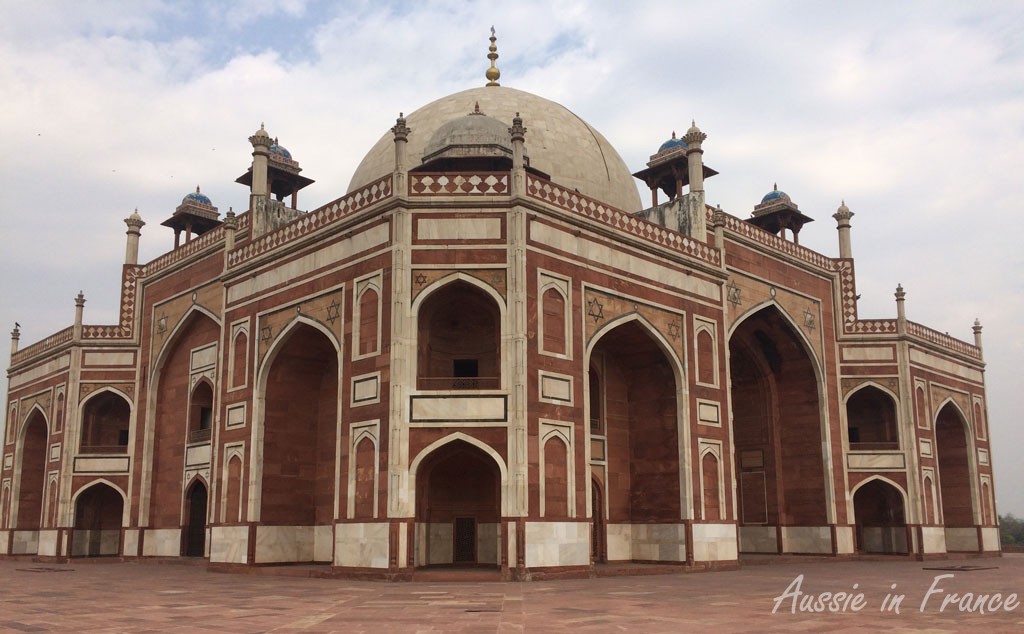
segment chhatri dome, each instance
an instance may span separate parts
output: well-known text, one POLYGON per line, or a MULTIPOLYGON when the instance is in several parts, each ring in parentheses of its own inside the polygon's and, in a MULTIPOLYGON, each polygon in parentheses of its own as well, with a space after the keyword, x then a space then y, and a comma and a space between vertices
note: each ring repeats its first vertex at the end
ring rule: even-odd
POLYGON ((195 192, 188 193, 182 200, 183 204, 191 202, 209 206, 212 206, 212 202, 210 198, 201 193, 199 186, 197 185, 195 192))
POLYGON ((776 200, 791 201, 790 196, 784 192, 779 190, 778 190, 777 183, 773 185, 773 190, 769 192, 762 198, 761 203, 767 203, 776 200))
MULTIPOLYGON (((477 110, 500 122, 507 139, 507 129, 518 112, 526 129, 525 146, 531 168, 548 175, 553 182, 628 212, 638 211, 642 207, 634 179, 620 156, 604 136, 576 114, 560 104, 527 92, 498 85, 493 61, 498 55, 491 51, 492 68, 488 70, 489 85, 451 94, 426 105, 404 117, 410 130, 406 150, 409 169, 419 167, 424 156, 435 149, 427 146, 442 127, 454 135, 460 126, 472 126, 481 123, 466 115, 477 110)), ((353 174, 348 190, 352 192, 394 171, 394 135, 389 131, 369 150, 353 174)))
POLYGON ((685 141, 677 137, 675 132, 673 131, 670 139, 666 141, 659 147, 658 152, 659 153, 678 148, 684 149, 688 146, 685 141))

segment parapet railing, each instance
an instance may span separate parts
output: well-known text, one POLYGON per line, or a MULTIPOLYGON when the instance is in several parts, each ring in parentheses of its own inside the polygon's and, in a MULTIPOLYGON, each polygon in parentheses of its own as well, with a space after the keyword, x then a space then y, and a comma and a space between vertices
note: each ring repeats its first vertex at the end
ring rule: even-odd
POLYGON ((324 226, 328 225, 349 214, 391 197, 393 193, 392 176, 388 175, 345 196, 301 216, 292 222, 231 251, 227 258, 228 268, 233 268, 281 245, 308 234, 324 226))
POLYGON ((703 242, 689 237, 642 219, 634 215, 609 206, 581 194, 532 175, 527 174, 527 192, 529 196, 546 202, 665 247, 716 266, 721 265, 721 256, 719 250, 703 242))
POLYGON ((941 332, 935 330, 914 322, 907 321, 907 331, 909 335, 923 339, 939 346, 979 360, 982 358, 982 351, 976 346, 963 341, 941 332))
POLYGON ((409 174, 409 195, 414 196, 453 196, 476 195, 508 195, 510 172, 429 173, 425 172, 414 172, 409 174))

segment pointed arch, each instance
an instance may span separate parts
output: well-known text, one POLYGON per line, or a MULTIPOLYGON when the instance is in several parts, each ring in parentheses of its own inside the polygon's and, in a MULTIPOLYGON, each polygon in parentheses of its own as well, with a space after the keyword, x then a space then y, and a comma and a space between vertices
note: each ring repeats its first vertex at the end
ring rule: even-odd
POLYGON ((505 298, 492 286, 476 277, 460 271, 456 271, 442 277, 423 288, 416 296, 411 305, 412 314, 418 314, 423 302, 432 295, 450 284, 461 281, 473 286, 489 295, 499 307, 502 317, 504 317, 507 309, 505 298))
POLYGON ((134 419, 135 407, 133 400, 124 392, 112 386, 104 386, 86 395, 79 403, 79 426, 78 451, 85 453, 92 453, 105 451, 122 453, 127 451, 132 420, 134 419), (96 420, 97 410, 107 410, 107 415, 100 420, 96 420), (118 404, 123 404, 123 410, 118 404), (116 411, 110 412, 111 407, 116 411))
POLYGON ((836 496, 826 393, 823 366, 812 344, 797 323, 776 300, 767 300, 750 308, 731 324, 728 333, 731 412, 730 435, 733 441, 736 504, 742 542, 757 552, 785 552, 795 548, 797 552, 822 552, 835 546, 822 541, 811 546, 788 541, 781 543, 765 527, 822 527, 836 522, 836 496), (793 399, 786 396, 795 393, 808 398, 793 399), (766 546, 768 538, 775 547, 766 546))
POLYGON ((223 325, 218 316, 199 304, 193 304, 167 334, 166 340, 150 366, 149 388, 147 393, 145 431, 144 436, 147 445, 142 454, 142 478, 139 501, 140 517, 147 518, 153 528, 180 528, 180 508, 182 491, 183 461, 171 459, 172 452, 161 449, 186 443, 187 437, 187 412, 180 409, 188 401, 190 393, 188 377, 191 373, 191 350, 197 347, 219 345, 223 338, 223 325), (177 380, 167 380, 172 374, 177 380))
POLYGON ((892 480, 880 475, 873 475, 856 485, 851 491, 851 498, 854 508, 854 519, 858 553, 905 554, 909 552, 909 545, 906 524, 908 505, 908 496, 904 488, 892 480))
POLYGON ((774 308, 787 323, 791 332, 801 344, 812 363, 819 385, 823 382, 822 364, 812 344, 796 321, 780 303, 773 299, 761 302, 753 306, 740 315, 730 326, 728 336, 730 341, 738 328, 745 322, 756 315, 765 308, 774 308))
POLYGON ((409 474, 409 482, 406 489, 410 499, 416 499, 416 483, 421 463, 438 449, 457 441, 462 441, 482 451, 493 459, 498 468, 500 479, 500 507, 502 516, 508 515, 508 470, 505 461, 495 449, 486 443, 462 432, 454 432, 435 441, 422 449, 410 463, 409 474))
POLYGON ((938 488, 943 524, 947 528, 967 528, 980 524, 981 518, 975 446, 969 417, 952 397, 947 397, 937 407, 933 423, 935 460, 937 465, 938 488))
POLYGON ((422 390, 458 390, 501 389, 508 373, 503 368, 509 364, 501 343, 508 333, 508 322, 505 301, 493 287, 472 276, 457 272, 443 277, 420 292, 411 304, 416 324, 416 386, 422 390))
MULTIPOLYGON (((615 340, 607 338, 614 333, 628 333, 624 328, 637 328, 657 351, 661 353, 674 381, 674 405, 676 451, 672 459, 678 472, 678 481, 672 484, 678 492, 678 500, 673 501, 673 506, 678 503, 678 519, 693 519, 695 515, 695 495, 693 489, 691 435, 689 421, 688 392, 686 361, 653 323, 637 312, 632 312, 609 320, 592 334, 585 346, 583 364, 586 369, 586 384, 589 388, 595 350, 604 355, 604 376, 600 377, 602 394, 608 394, 610 389, 609 363, 610 357, 597 348, 615 340)), ((591 420, 593 410, 591 389, 584 391, 584 420, 591 420)), ((612 511, 614 505, 626 502, 614 499, 609 490, 607 501, 610 517, 614 515, 612 511)), ((592 488, 586 487, 587 507, 591 505, 592 488)), ((586 435, 588 443, 591 432, 588 424, 586 435)), ((612 412, 604 411, 604 417, 608 420, 612 412)), ((637 486, 641 486, 640 481, 648 478, 637 478, 637 486)), ((610 434, 606 421, 604 433, 610 434)), ((604 403, 610 407, 610 397, 604 403)), ((606 451, 606 457, 611 450, 610 446, 606 451)), ((634 460, 631 464, 640 464, 634 460)))
POLYGON ((856 386, 843 398, 843 406, 846 416, 848 444, 851 449, 876 449, 880 450, 899 449, 900 445, 899 422, 900 401, 898 396, 891 390, 874 381, 868 380, 856 386))
POLYGON ((43 407, 36 401, 28 411, 23 413, 22 421, 18 431, 17 440, 19 443, 23 441, 28 424, 34 413, 38 413, 41 417, 43 423, 47 430, 47 436, 49 436, 50 424, 49 417, 43 407))
MULTIPOLYGON (((325 324, 304 314, 296 314, 281 330, 269 346, 257 370, 254 399, 247 489, 248 521, 263 520, 281 525, 319 525, 338 516, 338 496, 334 485, 337 472, 336 445, 341 416, 338 398, 342 390, 342 345, 335 333, 325 324), (268 395, 271 374, 283 350, 287 348, 296 334, 307 328, 325 340, 328 348, 318 357, 328 365, 320 368, 319 383, 315 386, 308 386, 316 402, 315 411, 316 425, 305 430, 314 437, 305 437, 303 458, 320 464, 326 457, 327 453, 316 438, 320 432, 330 435, 330 460, 335 462, 329 479, 317 468, 313 476, 302 475, 303 498, 288 503, 302 511, 299 515, 287 512, 286 505, 279 504, 273 508, 273 517, 266 519, 265 465, 271 462, 265 451, 267 433, 268 395), (331 500, 331 510, 316 502, 312 489, 329 485, 332 493, 325 498, 331 500), (320 412, 321 406, 333 408, 333 412, 320 412), (328 381, 328 374, 333 375, 333 384, 328 381)), ((286 477, 278 473, 273 486, 285 486, 286 477)), ((275 433, 284 434, 284 429, 278 429, 275 433)), ((310 345, 316 346, 315 341, 306 341, 310 345)), ((288 363, 298 363, 294 358, 288 363)), ((289 442, 294 447, 294 437, 289 442)))
POLYGON ((158 372, 163 366, 166 361, 166 358, 174 348, 180 335, 190 325, 190 320, 199 315, 207 317, 211 320, 220 328, 222 327, 222 321, 215 313, 199 304, 193 304, 182 316, 170 330, 161 348, 153 362, 152 368, 158 372))
POLYGON ((76 556, 107 556, 116 555, 121 552, 122 529, 128 521, 129 508, 127 494, 118 486, 104 477, 91 481, 79 488, 71 497, 71 505, 74 515, 72 546, 72 554, 76 556))
POLYGON ((415 502, 415 533, 414 560, 416 565, 474 563, 498 566, 501 561, 501 519, 508 515, 503 509, 507 507, 507 473, 504 462, 493 448, 464 434, 455 433, 439 439, 418 454, 410 471, 410 481, 415 487, 412 498, 415 502))

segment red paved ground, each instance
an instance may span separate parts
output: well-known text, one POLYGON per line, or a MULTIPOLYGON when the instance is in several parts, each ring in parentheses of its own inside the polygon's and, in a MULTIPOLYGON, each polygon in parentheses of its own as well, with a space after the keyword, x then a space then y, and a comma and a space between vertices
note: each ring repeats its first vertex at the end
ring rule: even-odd
POLYGON ((1024 606, 995 613, 964 613, 953 603, 940 610, 943 599, 953 593, 1024 595, 1024 554, 1011 554, 998 559, 975 559, 925 563, 905 561, 807 562, 748 566, 735 571, 523 583, 385 583, 281 576, 208 573, 204 567, 146 563, 96 563, 44 564, 27 561, 0 560, 0 631, 11 632, 370 632, 377 634, 428 632, 595 632, 879 632, 1024 632, 1024 606), (792 613, 789 599, 773 614, 774 601, 802 574, 802 590, 809 593, 851 591, 864 593, 865 608, 838 614, 792 613), (888 592, 906 594, 899 614, 879 611, 888 592), (934 594, 921 610, 921 602, 938 575, 953 574, 937 583, 945 592, 934 594), (994 567, 986 570, 927 570, 946 566, 994 567))

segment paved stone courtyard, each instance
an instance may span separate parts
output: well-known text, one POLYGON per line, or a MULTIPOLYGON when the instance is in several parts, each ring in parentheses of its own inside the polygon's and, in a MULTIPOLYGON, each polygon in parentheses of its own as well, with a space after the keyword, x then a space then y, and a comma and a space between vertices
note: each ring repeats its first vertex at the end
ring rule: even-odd
MULTIPOLYGON (((372 632, 376 634, 427 632, 673 632, 693 631, 738 632, 894 632, 1024 632, 1024 608, 1007 599, 1010 594, 1024 595, 1024 554, 1009 554, 1001 558, 922 562, 900 560, 839 562, 812 560, 766 565, 750 565, 731 571, 523 583, 390 583, 295 577, 276 574, 227 574, 207 572, 203 566, 144 563, 94 563, 46 564, 29 561, 0 560, 0 632, 28 632, 372 632), (855 601, 842 598, 835 605, 848 611, 834 614, 801 612, 800 601, 776 598, 795 588, 801 574, 800 591, 816 596, 823 592, 863 593, 861 610, 854 611, 855 601), (905 594, 899 614, 880 610, 889 595, 905 594), (967 592, 973 595, 962 603, 975 611, 962 613, 960 601, 967 592), (982 594, 989 595, 980 608, 976 599, 982 594)), ((831 598, 821 601, 827 610, 831 598)))

